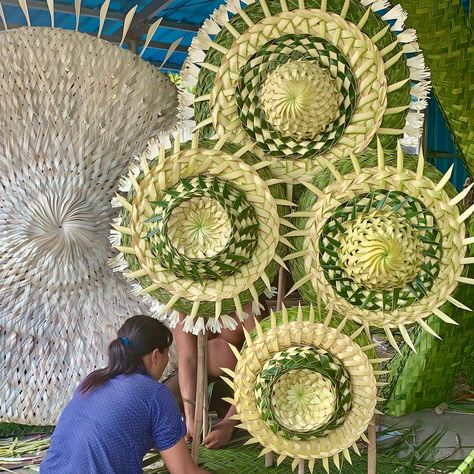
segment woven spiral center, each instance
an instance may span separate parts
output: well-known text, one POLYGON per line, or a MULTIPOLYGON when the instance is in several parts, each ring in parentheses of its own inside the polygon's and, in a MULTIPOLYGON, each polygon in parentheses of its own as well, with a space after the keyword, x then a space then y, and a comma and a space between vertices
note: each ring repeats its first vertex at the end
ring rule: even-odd
POLYGON ((184 201, 174 209, 168 221, 168 230, 169 238, 173 243, 178 252, 190 258, 206 258, 214 256, 221 252, 225 247, 230 237, 232 230, 232 225, 229 217, 223 206, 221 206, 217 200, 204 196, 196 196, 184 201))
POLYGON ((418 234, 409 221, 393 212, 385 213, 378 211, 367 214, 362 214, 348 226, 346 233, 342 236, 339 254, 341 265, 352 279, 359 285, 368 289, 383 290, 399 288, 414 280, 423 261, 423 246, 418 234))
POLYGON ((282 134, 300 141, 312 139, 326 128, 336 117, 339 105, 339 93, 335 81, 327 70, 321 67, 316 62, 302 61, 293 61, 277 67, 267 78, 263 85, 260 99, 262 108, 267 116, 269 123, 282 134))
POLYGON ((23 241, 34 247, 37 255, 41 254, 51 258, 55 258, 62 262, 64 269, 70 265, 80 265, 79 260, 84 259, 84 255, 89 255, 94 243, 98 240, 96 234, 98 226, 105 227, 99 216, 85 200, 78 196, 59 196, 54 193, 37 196, 36 200, 31 202, 30 206, 22 211, 24 220, 22 233, 27 240, 23 241))
POLYGON ((294 431, 306 432, 315 429, 329 421, 334 411, 336 404, 336 397, 332 383, 320 374, 309 369, 295 369, 285 373, 273 384, 272 401, 272 407, 276 417, 281 425, 294 431))
POLYGON ((209 279, 221 279, 226 275, 238 273, 240 266, 247 264, 251 259, 256 246, 259 226, 253 206, 247 200, 244 192, 226 180, 222 180, 215 176, 198 175, 190 178, 182 178, 174 187, 166 189, 159 195, 160 199, 151 201, 154 206, 154 215, 147 219, 144 231, 149 232, 143 237, 150 240, 151 252, 164 268, 171 270, 177 276, 202 282, 209 279))

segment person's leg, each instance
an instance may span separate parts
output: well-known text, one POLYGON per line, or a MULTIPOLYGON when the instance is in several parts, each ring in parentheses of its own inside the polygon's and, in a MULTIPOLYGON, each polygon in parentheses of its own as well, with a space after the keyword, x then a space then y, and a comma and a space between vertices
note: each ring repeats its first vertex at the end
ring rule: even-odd
POLYGON ((175 373, 162 382, 164 384, 168 387, 173 394, 180 407, 181 411, 183 410, 183 404, 180 390, 178 376, 178 372, 175 373))
POLYGON ((227 341, 219 337, 208 341, 208 373, 210 377, 219 378, 223 375, 225 375, 221 368, 224 367, 233 370, 235 367, 237 360, 227 341))
MULTIPOLYGON (((222 420, 215 425, 204 441, 206 447, 211 449, 220 448, 224 446, 230 442, 234 430, 238 422, 229 418, 235 413, 235 408, 222 400, 219 402, 214 402, 215 408, 222 420)), ((218 337, 208 342, 208 372, 210 377, 217 378, 225 374, 220 368, 225 367, 234 370, 236 363, 236 359, 233 353, 229 347, 228 342, 218 337)), ((217 382, 218 386, 221 383, 217 382)), ((214 395, 212 398, 215 399, 214 395)))

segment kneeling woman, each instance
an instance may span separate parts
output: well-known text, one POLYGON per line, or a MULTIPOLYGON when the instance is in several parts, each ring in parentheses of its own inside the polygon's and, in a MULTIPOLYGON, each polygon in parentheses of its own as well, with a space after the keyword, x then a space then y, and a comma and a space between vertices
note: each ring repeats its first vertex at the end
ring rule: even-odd
POLYGON ((168 349, 172 341, 172 335, 166 327, 151 317, 140 315, 128 319, 118 332, 118 337, 110 343, 108 367, 91 373, 79 386, 60 418, 52 437, 51 445, 40 467, 40 474, 141 474, 143 457, 153 446, 159 450, 166 465, 171 474, 203 474, 208 472, 198 468, 193 463, 183 438, 186 432, 183 420, 173 396, 167 387, 158 382, 168 362, 168 349))

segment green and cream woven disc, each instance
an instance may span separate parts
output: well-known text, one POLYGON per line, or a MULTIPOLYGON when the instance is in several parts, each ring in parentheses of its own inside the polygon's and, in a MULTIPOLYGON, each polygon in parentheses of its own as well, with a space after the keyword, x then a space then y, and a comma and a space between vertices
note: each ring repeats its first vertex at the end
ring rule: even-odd
POLYGON ((200 175, 189 179, 181 179, 176 187, 165 190, 165 195, 161 200, 152 202, 156 205, 153 216, 148 221, 155 224, 148 234, 153 255, 159 260, 161 265, 181 277, 202 281, 206 279, 221 279, 225 276, 237 272, 240 266, 249 262, 257 244, 259 224, 254 208, 247 200, 243 191, 236 188, 228 181, 223 181, 215 176, 200 175))
POLYGON ((274 432, 289 439, 306 439, 317 436, 324 436, 332 429, 342 424, 346 414, 351 406, 351 400, 350 377, 341 362, 326 351, 308 346, 298 346, 274 354, 264 365, 256 380, 255 389, 258 409, 263 420, 267 422, 274 432))
POLYGON ((291 158, 298 154, 299 159, 318 155, 332 148, 341 137, 349 124, 356 104, 356 80, 345 57, 328 41, 308 35, 287 35, 269 42, 250 58, 239 74, 236 99, 241 123, 248 136, 263 150, 271 156, 291 158))
POLYGON ((238 361, 234 372, 226 370, 233 380, 225 379, 235 391, 233 401, 241 424, 264 449, 262 454, 272 451, 279 455, 278 464, 288 457, 294 458, 293 468, 302 460, 307 461, 312 472, 316 460, 322 460, 325 469, 329 470, 329 457, 340 467, 339 453, 350 461, 349 447, 353 447, 358 452, 356 442, 364 433, 374 414, 377 400, 377 384, 373 365, 381 361, 368 358, 373 356, 373 347, 366 335, 360 332, 352 333, 352 327, 335 315, 317 314, 314 308, 302 307, 271 314, 270 318, 256 324, 256 330, 250 335, 246 333, 246 343, 240 353, 234 348, 238 361))
POLYGON ((156 147, 142 156, 140 170, 134 165, 130 172, 128 194, 118 198, 123 209, 120 220, 115 227, 118 239, 117 248, 123 255, 118 261, 123 270, 128 269, 126 277, 139 283, 142 293, 165 305, 164 311, 175 309, 194 317, 218 318, 233 311, 244 318, 243 305, 252 302, 258 306, 258 296, 265 290, 271 290, 271 282, 281 259, 284 245, 280 243, 280 226, 281 222, 279 206, 288 204, 282 198, 284 192, 280 185, 270 182, 271 174, 259 163, 255 170, 252 166, 258 162, 256 157, 237 146, 221 142, 199 141, 196 134, 192 142, 181 146, 176 142, 174 151, 156 147))
POLYGON ((292 265, 295 282, 294 289, 298 288, 305 299, 316 302, 320 298, 326 304, 332 304, 335 311, 363 324, 385 328, 393 344, 390 328, 398 328, 411 345, 405 326, 416 323, 432 333, 424 320, 433 314, 448 322, 455 323, 439 309, 446 301, 464 307, 451 296, 459 282, 470 282, 462 276, 465 265, 471 263, 471 259, 465 257, 467 240, 464 222, 472 209, 460 215, 458 205, 467 191, 455 197, 447 184, 452 169, 443 177, 420 157, 417 164, 413 159, 404 159, 400 147, 396 160, 392 153, 385 156, 380 145, 377 156, 369 153, 360 159, 344 160, 316 179, 301 199, 299 211, 293 214, 298 230, 290 232, 286 237, 293 237, 296 252, 286 258, 295 258, 292 265))
POLYGON ((418 114, 425 104, 427 74, 422 56, 412 54, 418 52, 414 33, 403 32, 403 10, 395 8, 379 15, 356 0, 336 1, 313 0, 295 1, 249 2, 243 9, 230 0, 205 23, 193 42, 183 74, 183 91, 180 101, 180 118, 185 121, 191 119, 209 135, 228 136, 231 141, 255 146, 254 151, 261 158, 272 160, 271 169, 274 176, 292 183, 312 180, 327 160, 333 162, 353 152, 358 153, 373 145, 375 134, 381 135, 384 145, 394 145, 396 137, 421 127, 419 116, 414 117, 409 110, 412 105, 418 114), (192 86, 194 95, 188 92, 192 86))

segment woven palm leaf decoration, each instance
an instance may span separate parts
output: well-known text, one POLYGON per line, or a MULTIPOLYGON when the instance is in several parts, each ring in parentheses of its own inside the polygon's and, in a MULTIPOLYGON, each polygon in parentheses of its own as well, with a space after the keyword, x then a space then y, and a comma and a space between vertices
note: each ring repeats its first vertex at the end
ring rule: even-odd
POLYGON ((376 411, 377 387, 381 385, 375 378, 382 373, 376 367, 383 359, 375 359, 374 346, 360 327, 356 330, 350 322, 334 315, 332 311, 325 313, 312 306, 300 307, 287 310, 284 306, 281 312, 275 313, 261 323, 256 322, 256 330, 250 335, 245 331, 246 343, 241 352, 233 348, 238 361, 235 370, 224 370, 231 378, 223 377, 234 391, 233 399, 227 400, 236 406, 237 418, 252 437, 249 443, 260 443, 263 447, 262 455, 272 451, 278 454, 278 465, 287 457, 294 458, 293 469, 302 461, 307 461, 312 473, 317 460, 321 460, 325 470, 329 473, 329 459, 340 469, 343 458, 351 462, 349 447, 359 454, 356 442, 361 438, 366 439, 364 433, 376 411))
MULTIPOLYGON (((384 413, 394 416, 402 416, 408 413, 424 409, 432 409, 444 402, 451 399, 461 373, 467 374, 468 365, 474 345, 474 319, 470 311, 460 309, 450 303, 441 308, 446 314, 455 319, 459 326, 446 324, 435 316, 428 319, 427 324, 438 334, 441 339, 434 338, 426 332, 419 329, 411 332, 411 336, 416 353, 405 347, 386 365, 390 373, 388 379, 389 385, 383 393, 388 402, 384 403, 384 413)), ((460 284, 453 295, 468 307, 474 307, 474 286, 460 284)), ((470 266, 468 275, 472 278, 474 269, 470 266)), ((472 380, 468 380, 468 384, 472 384, 472 380)))
POLYGON ((432 72, 434 93, 443 113, 461 157, 471 176, 474 176, 474 102, 472 98, 472 86, 474 78, 473 22, 472 1, 470 15, 465 11, 461 1, 439 0, 426 0, 422 2, 415 0, 401 0, 400 2, 409 14, 407 22, 410 27, 417 29, 419 43, 424 52, 427 64, 432 72))
POLYGON ((388 3, 370 0, 314 0, 244 1, 245 7, 240 9, 240 1, 229 0, 205 22, 193 43, 183 73, 183 85, 180 97, 180 118, 187 124, 195 124, 208 135, 229 135, 230 141, 253 145, 255 154, 272 160, 271 170, 274 176, 290 182, 311 181, 326 161, 335 161, 351 152, 358 153, 375 143, 374 138, 377 133, 385 146, 395 146, 396 138, 406 134, 415 137, 419 135, 422 124, 420 112, 426 105, 428 76, 414 30, 404 31, 405 14, 399 5, 389 9, 388 3))
MULTIPOLYGON (((432 72, 434 93, 444 115, 462 159, 472 177, 474 170, 474 102, 472 98, 472 85, 474 77, 474 56, 472 30, 468 15, 460 2, 429 0, 422 2, 402 0, 402 5, 409 12, 408 25, 417 29, 419 41, 426 57, 426 61, 432 72)), ((432 408, 450 399, 461 372, 466 372, 470 364, 470 357, 474 347, 474 326, 472 313, 449 305, 443 311, 453 314, 460 327, 448 327, 436 321, 427 321, 443 339, 434 341, 428 334, 417 334, 414 341, 417 354, 405 352, 392 362, 393 386, 389 394, 386 410, 397 416, 424 408, 432 408)), ((474 304, 474 291, 461 284, 456 291, 458 298, 467 306, 472 308, 474 304)), ((474 277, 474 269, 470 267, 468 277, 474 277)), ((473 235, 472 218, 470 224, 470 235, 473 235)), ((472 245, 469 256, 473 256, 472 245)), ((471 22, 473 17, 471 8, 471 22)))
MULTIPOLYGON (((280 225, 286 221, 280 216, 291 203, 283 199, 284 190, 272 177, 265 164, 261 162, 245 148, 226 143, 225 139, 214 141, 199 140, 199 135, 195 134, 190 142, 181 144, 179 134, 173 146, 154 142, 140 158, 140 166, 132 166, 127 182, 127 194, 118 196, 118 203, 123 208, 112 238, 121 254, 111 264, 125 272, 126 278, 136 282, 138 293, 165 306, 157 306, 158 316, 169 319, 166 313, 174 309, 188 315, 183 329, 196 333, 205 328, 218 332, 222 326, 235 328, 236 321, 227 314, 234 312, 243 320, 247 315, 243 308, 248 302, 253 304, 252 312, 258 312, 258 296, 265 291, 272 291, 271 284, 279 264, 284 265, 282 258, 286 239, 281 236, 280 225)), ((176 325, 176 312, 169 322, 176 325)))
MULTIPOLYGON (((129 291, 128 286, 107 266, 107 259, 113 255, 108 239, 110 223, 115 215, 109 204, 122 173, 126 172, 132 152, 143 149, 151 136, 174 127, 177 100, 175 88, 164 74, 135 55, 100 38, 107 11, 108 1, 101 10, 99 37, 53 28, 31 26, 26 2, 20 1, 29 26, 0 32, 0 222, 2 229, 0 236, 0 346, 4 355, 0 364, 1 393, 0 420, 41 425, 52 425, 81 379, 98 365, 104 365, 107 345, 124 319, 134 314, 147 312, 147 306, 129 291)), ((125 20, 124 37, 134 11, 125 20)), ((53 27, 54 17, 53 1, 49 3, 53 27)))
POLYGON ((447 301, 464 310, 466 306, 451 296, 459 282, 473 284, 474 280, 463 276, 464 267, 474 261, 465 255, 472 238, 466 238, 465 220, 474 212, 473 206, 461 214, 458 205, 470 188, 455 196, 449 181, 452 168, 443 177, 420 156, 417 161, 404 157, 400 145, 396 154, 385 152, 380 143, 376 152, 369 152, 363 157, 343 160, 319 176, 301 199, 298 212, 293 213, 298 229, 289 233, 296 251, 285 258, 293 261, 292 268, 295 284, 292 290, 299 288, 306 301, 317 301, 318 297, 326 304, 333 304, 335 310, 364 325, 384 328, 390 342, 398 349, 391 330, 398 329, 410 347, 415 349, 405 326, 417 323, 425 330, 436 335, 425 320, 433 314, 445 322, 455 324, 454 320, 439 308, 447 301))

